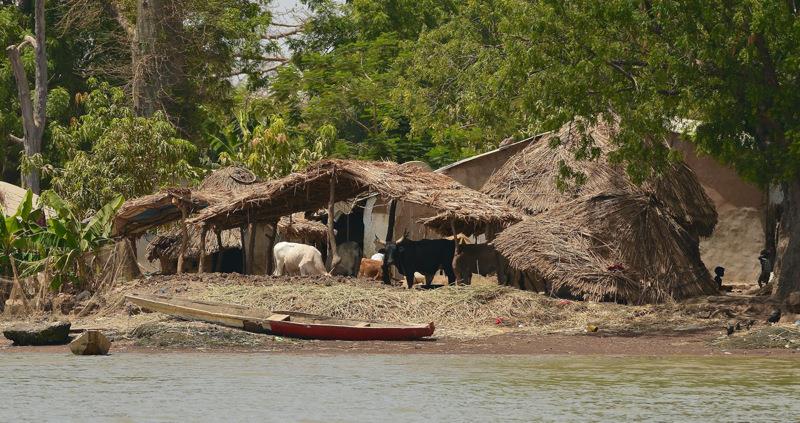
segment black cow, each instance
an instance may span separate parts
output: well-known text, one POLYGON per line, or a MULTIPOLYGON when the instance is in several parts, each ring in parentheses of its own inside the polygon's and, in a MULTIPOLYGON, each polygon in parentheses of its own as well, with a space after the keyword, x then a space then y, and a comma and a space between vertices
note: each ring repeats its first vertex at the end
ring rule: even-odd
POLYGON ((414 273, 418 272, 426 276, 426 285, 430 285, 434 275, 441 268, 447 276, 449 284, 453 284, 456 278, 453 268, 453 261, 455 250, 455 244, 453 240, 439 239, 434 240, 426 239, 415 241, 403 239, 395 243, 387 243, 383 266, 383 282, 386 284, 390 283, 390 268, 393 264, 398 269, 399 273, 405 276, 409 289, 414 284, 414 273))

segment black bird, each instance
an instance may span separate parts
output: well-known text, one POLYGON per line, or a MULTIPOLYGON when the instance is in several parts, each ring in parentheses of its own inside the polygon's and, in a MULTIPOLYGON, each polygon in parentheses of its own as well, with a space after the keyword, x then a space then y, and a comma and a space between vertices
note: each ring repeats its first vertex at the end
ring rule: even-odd
POLYGON ((772 312, 772 314, 767 318, 767 322, 772 323, 776 323, 780 320, 781 316, 781 312, 778 308, 772 312))
POLYGON ((745 326, 748 330, 757 322, 753 319, 750 319, 745 322, 745 326))
POLYGON ((734 332, 734 325, 730 323, 729 323, 726 328, 727 336, 729 336, 733 334, 734 332))

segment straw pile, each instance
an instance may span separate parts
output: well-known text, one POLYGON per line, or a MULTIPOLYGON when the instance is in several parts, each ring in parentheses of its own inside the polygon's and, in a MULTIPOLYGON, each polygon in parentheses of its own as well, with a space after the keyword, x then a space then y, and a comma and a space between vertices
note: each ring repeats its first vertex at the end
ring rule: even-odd
POLYGON ((451 225, 455 224, 457 230, 466 234, 482 233, 487 225, 505 227, 520 220, 522 216, 506 204, 463 186, 445 175, 387 162, 376 162, 349 160, 325 160, 310 166, 305 172, 293 174, 278 180, 253 185, 251 192, 245 194, 228 203, 207 208, 189 221, 193 223, 226 228, 240 226, 251 222, 276 220, 281 216, 300 211, 314 211, 327 206, 330 190, 330 180, 335 175, 335 197, 337 201, 351 199, 364 192, 376 192, 387 198, 400 200, 428 207, 438 216, 424 222, 440 233, 448 234, 452 232, 451 225))
POLYGON ((708 271, 701 261, 697 239, 664 210, 664 205, 655 196, 618 192, 582 198, 542 213, 513 226, 499 235, 494 241, 495 248, 518 270, 539 273, 547 282, 549 291, 554 293, 566 290, 572 295, 592 300, 610 300, 635 304, 660 302, 716 293, 716 287, 708 271))
MULTIPOLYGON (((703 319, 683 312, 679 304, 671 303, 658 305, 628 306, 587 302, 566 302, 536 293, 493 284, 442 288, 434 290, 408 290, 354 278, 242 276, 237 274, 192 274, 156 277, 127 284, 125 289, 135 292, 165 292, 196 300, 239 304, 266 310, 295 310, 347 319, 405 322, 436 322, 436 336, 463 338, 472 338, 516 331, 540 333, 582 333, 588 323, 598 325, 607 333, 616 333, 673 331, 682 327, 719 326, 719 320, 703 319)), ((169 319, 157 313, 134 316, 143 319, 169 319)), ((125 315, 120 324, 130 325, 132 318, 125 315)), ((109 298, 106 304, 124 304, 109 298)), ((115 311, 109 310, 103 312, 106 317, 115 311)))
POLYGON ((327 242, 327 227, 320 222, 306 219, 302 213, 296 213, 290 217, 288 216, 281 217, 278 223, 278 232, 282 240, 302 240, 306 243, 327 242))

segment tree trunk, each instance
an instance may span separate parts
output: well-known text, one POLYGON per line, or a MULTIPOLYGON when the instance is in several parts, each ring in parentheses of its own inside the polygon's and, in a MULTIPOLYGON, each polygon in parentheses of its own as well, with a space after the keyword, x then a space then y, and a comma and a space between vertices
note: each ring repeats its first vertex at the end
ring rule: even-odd
POLYGON ((800 291, 800 178, 787 183, 781 213, 779 228, 776 265, 774 271, 777 277, 777 281, 773 291, 773 297, 783 301, 791 292, 800 291))
MULTIPOLYGON (((26 36, 22 43, 8 47, 7 52, 15 78, 22 115, 23 131, 23 138, 10 136, 11 140, 22 144, 26 156, 32 156, 42 152, 42 138, 46 122, 47 85, 48 79, 46 49, 45 24, 45 0, 37 0, 35 6, 35 37, 26 36), (32 99, 26 72, 21 61, 21 50, 27 45, 31 45, 35 51, 35 99, 32 99)), ((30 189, 36 194, 40 194, 40 169, 29 169, 23 176, 23 187, 30 189)))
POLYGON ((166 6, 167 0, 137 0, 137 16, 132 45, 132 66, 133 72, 132 89, 134 109, 139 116, 150 116, 158 110, 163 108, 162 99, 165 94, 166 82, 170 76, 169 72, 167 46, 170 41, 165 23, 171 15, 170 10, 166 6))
POLYGON ((330 260, 330 265, 329 272, 332 272, 341 261, 341 259, 338 255, 336 241, 334 231, 334 213, 335 195, 336 171, 334 167, 331 174, 330 183, 330 187, 328 207, 327 211, 328 213, 327 227, 328 241, 328 257, 330 260))

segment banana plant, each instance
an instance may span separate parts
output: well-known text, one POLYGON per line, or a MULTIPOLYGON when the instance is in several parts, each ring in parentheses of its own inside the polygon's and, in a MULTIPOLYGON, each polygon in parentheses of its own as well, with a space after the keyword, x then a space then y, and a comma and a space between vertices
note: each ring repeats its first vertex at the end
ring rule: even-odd
POLYGON ((33 208, 33 193, 29 189, 25 195, 17 210, 13 215, 7 216, 0 210, 0 249, 2 253, 0 264, 4 268, 11 268, 14 286, 14 290, 22 299, 23 303, 27 308, 27 300, 20 279, 25 270, 24 264, 30 260, 38 257, 34 247, 35 234, 42 232, 39 223, 43 223, 44 214, 41 208, 33 208))
POLYGON ((47 267, 52 274, 51 288, 56 289, 64 282, 71 281, 78 283, 84 282, 88 273, 84 257, 91 252, 95 252, 101 247, 113 242, 111 235, 112 220, 116 212, 123 202, 123 198, 119 196, 99 209, 88 221, 83 221, 76 217, 68 203, 53 191, 45 191, 41 197, 42 203, 53 210, 55 216, 49 219, 44 230, 32 234, 32 238, 40 251, 41 260, 30 263, 26 270, 26 274, 30 275, 40 271, 47 267))

